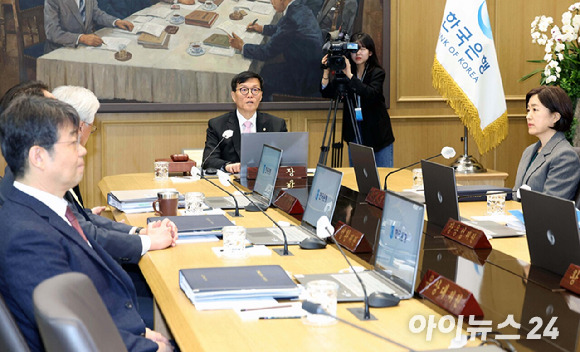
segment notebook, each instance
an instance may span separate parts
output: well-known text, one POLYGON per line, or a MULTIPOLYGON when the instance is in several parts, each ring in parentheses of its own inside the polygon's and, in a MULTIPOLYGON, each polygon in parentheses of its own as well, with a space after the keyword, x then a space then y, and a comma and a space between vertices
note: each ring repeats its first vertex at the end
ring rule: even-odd
MULTIPOLYGON (((282 150, 265 144, 262 147, 262 151, 254 188, 252 192, 247 196, 255 203, 264 208, 269 207, 272 201, 277 176, 282 156, 282 150)), ((205 199, 205 203, 212 208, 230 209, 235 208, 235 204, 231 196, 225 197, 209 197, 205 199)), ((244 207, 250 204, 245 197, 241 199, 236 198, 240 207, 244 207)))
MULTIPOLYGON (((317 167, 308 198, 302 221, 300 226, 293 226, 285 227, 284 231, 287 237, 289 245, 297 245, 307 237, 316 235, 316 224, 319 218, 325 214, 331 220, 333 215, 341 185, 342 179, 342 172, 336 170, 320 164, 317 167)), ((280 231, 277 227, 267 227, 263 228, 247 228, 247 239, 254 244, 261 245, 282 245, 284 242, 283 237, 280 231)))
POLYGON ((580 237, 574 202, 532 191, 520 189, 526 233, 531 264, 562 276, 571 263, 580 265, 580 237))
POLYGON ((160 220, 167 218, 177 226, 179 235, 186 233, 190 235, 195 234, 204 235, 209 233, 219 235, 221 235, 221 229, 225 226, 231 226, 235 225, 225 216, 220 214, 215 215, 204 215, 182 216, 171 216, 151 217, 147 218, 147 223, 160 220))
POLYGON ((359 193, 364 194, 368 194, 371 188, 374 187, 380 190, 381 189, 378 171, 376 165, 375 157, 373 148, 350 142, 349 146, 357 183, 359 193))
MULTIPOLYGON (((423 229, 425 208, 422 204, 387 190, 385 196, 385 202, 381 224, 379 239, 374 245, 373 269, 359 273, 366 287, 367 294, 369 295, 374 292, 382 292, 394 294, 401 299, 410 299, 413 295, 419 271, 419 254, 423 239, 423 229)), ((353 273, 339 273, 337 274, 318 274, 299 276, 295 275, 296 279, 303 284, 313 280, 325 279, 334 281, 339 284, 338 301, 342 302, 363 301, 363 289, 353 273)))

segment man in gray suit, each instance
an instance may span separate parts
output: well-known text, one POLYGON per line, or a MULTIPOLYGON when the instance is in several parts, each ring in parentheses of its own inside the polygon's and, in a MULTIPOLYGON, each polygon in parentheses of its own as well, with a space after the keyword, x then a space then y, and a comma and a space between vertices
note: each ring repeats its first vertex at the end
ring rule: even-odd
POLYGON ((45 54, 61 46, 74 47, 83 44, 90 46, 99 46, 104 43, 99 36, 93 33, 96 24, 106 27, 116 27, 130 31, 133 29, 133 24, 129 21, 118 19, 106 13, 98 8, 97 0, 46 0, 44 10, 44 23, 47 40, 45 47, 45 54))

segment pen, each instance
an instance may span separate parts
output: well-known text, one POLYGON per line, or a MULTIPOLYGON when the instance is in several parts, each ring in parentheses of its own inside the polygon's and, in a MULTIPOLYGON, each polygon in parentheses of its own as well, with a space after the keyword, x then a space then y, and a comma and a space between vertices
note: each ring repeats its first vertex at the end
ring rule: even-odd
POLYGON ((244 312, 246 311, 250 311, 263 310, 270 309, 287 308, 292 307, 292 305, 288 304, 287 305, 283 305, 267 307, 253 308, 241 309, 240 311, 244 312))
POLYGON ((299 319, 303 317, 301 316, 272 316, 268 317, 259 317, 259 320, 263 320, 280 319, 299 319))
POLYGON ((255 19, 251 24, 251 25, 255 25, 257 23, 258 19, 255 19))

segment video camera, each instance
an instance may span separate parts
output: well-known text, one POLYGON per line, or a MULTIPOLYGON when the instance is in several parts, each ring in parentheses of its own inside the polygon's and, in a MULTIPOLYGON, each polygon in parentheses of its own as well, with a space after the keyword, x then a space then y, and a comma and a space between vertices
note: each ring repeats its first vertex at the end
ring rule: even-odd
POLYGON ((345 59, 349 53, 356 53, 358 50, 358 44, 349 42, 349 35, 341 32, 334 40, 328 36, 328 41, 324 44, 322 48, 328 56, 327 67, 323 67, 329 69, 338 73, 342 71, 346 66, 345 59))

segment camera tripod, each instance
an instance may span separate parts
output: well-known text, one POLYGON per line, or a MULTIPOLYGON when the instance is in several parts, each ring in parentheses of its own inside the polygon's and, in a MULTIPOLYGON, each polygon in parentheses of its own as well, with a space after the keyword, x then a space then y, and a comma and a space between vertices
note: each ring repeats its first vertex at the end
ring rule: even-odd
POLYGON ((336 142, 336 119, 339 102, 342 101, 347 107, 349 113, 355 136, 355 143, 362 144, 362 140, 356 119, 353 103, 348 95, 348 90, 345 82, 349 82, 343 74, 337 74, 334 79, 337 85, 336 96, 331 100, 327 116, 322 143, 320 148, 321 150, 318 163, 326 165, 329 151, 332 147, 332 152, 331 167, 342 167, 343 138, 342 134, 339 142, 336 142), (328 132, 330 126, 330 134, 328 132))

